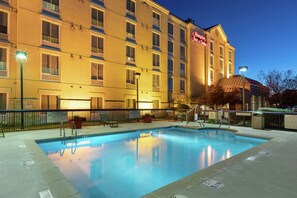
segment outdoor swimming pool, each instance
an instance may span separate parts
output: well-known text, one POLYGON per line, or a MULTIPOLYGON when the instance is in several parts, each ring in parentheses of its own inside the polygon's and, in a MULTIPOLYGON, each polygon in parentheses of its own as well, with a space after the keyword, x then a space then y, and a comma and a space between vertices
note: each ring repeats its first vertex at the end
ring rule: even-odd
POLYGON ((175 127, 166 128, 100 136, 89 137, 62 141, 43 142, 38 144, 70 182, 81 194, 84 198, 97 197, 140 197, 157 189, 182 178, 242 152, 268 140, 237 136, 230 132, 212 129, 202 130, 187 129, 175 127))

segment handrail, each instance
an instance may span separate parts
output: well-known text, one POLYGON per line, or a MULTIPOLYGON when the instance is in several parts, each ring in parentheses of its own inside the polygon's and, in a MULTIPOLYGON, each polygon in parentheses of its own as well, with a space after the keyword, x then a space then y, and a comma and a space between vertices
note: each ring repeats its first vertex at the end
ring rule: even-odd
POLYGON ((3 126, 2 125, 4 120, 1 120, 0 125, 0 130, 2 134, 2 137, 5 138, 4 129, 3 131, 3 126))
POLYGON ((64 122, 62 120, 60 123, 60 136, 62 136, 62 130, 63 132, 63 137, 65 141, 66 134, 64 126, 64 122))
POLYGON ((218 112, 221 112, 222 116, 221 121, 220 119, 220 124, 216 131, 216 135, 217 134, 219 129, 220 129, 222 125, 224 120, 228 120, 227 121, 230 129, 230 116, 228 111, 228 118, 225 118, 224 113, 224 111, 222 110, 218 112))
POLYGON ((73 120, 71 124, 71 134, 74 135, 73 133, 73 129, 75 129, 75 137, 77 137, 77 130, 74 120, 73 120))
POLYGON ((195 111, 195 115, 196 113, 196 111, 198 107, 198 104, 194 106, 186 112, 186 124, 190 123, 189 122, 188 120, 189 116, 189 112, 190 114, 194 109, 195 111))

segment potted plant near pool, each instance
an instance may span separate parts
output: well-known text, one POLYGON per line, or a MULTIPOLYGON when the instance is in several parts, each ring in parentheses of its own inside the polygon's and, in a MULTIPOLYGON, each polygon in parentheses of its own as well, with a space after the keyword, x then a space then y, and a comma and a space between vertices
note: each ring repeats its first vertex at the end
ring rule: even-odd
POLYGON ((145 114, 143 117, 143 122, 146 123, 151 123, 152 121, 152 116, 149 114, 145 114))
POLYGON ((69 123, 71 130, 73 127, 72 122, 74 122, 76 130, 77 129, 81 129, 82 127, 82 118, 78 116, 74 116, 72 120, 71 118, 69 121, 69 123))

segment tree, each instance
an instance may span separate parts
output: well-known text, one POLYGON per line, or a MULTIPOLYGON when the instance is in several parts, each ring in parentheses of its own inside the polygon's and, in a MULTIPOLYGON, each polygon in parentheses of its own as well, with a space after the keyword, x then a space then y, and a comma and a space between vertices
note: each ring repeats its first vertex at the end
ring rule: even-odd
POLYGON ((217 105, 224 105, 224 89, 222 87, 218 86, 213 86, 215 87, 211 87, 209 93, 207 95, 207 102, 209 106, 213 106, 215 110, 217 105))
POLYGON ((267 74, 262 71, 258 75, 265 85, 265 86, 269 88, 272 94, 270 97, 270 103, 273 104, 278 107, 281 106, 290 106, 294 103, 297 104, 296 100, 293 96, 292 98, 292 93, 296 92, 297 88, 297 74, 293 70, 281 71, 274 69, 272 71, 268 71, 267 74))
POLYGON ((214 108, 215 109, 219 106, 223 106, 227 104, 235 108, 235 104, 240 103, 240 101, 239 92, 225 92, 225 90, 220 86, 212 86, 207 94, 200 98, 199 97, 199 101, 203 104, 207 104, 209 106, 214 108))
POLYGON ((280 71, 276 69, 271 70, 273 71, 268 71, 267 74, 262 71, 258 74, 258 76, 261 80, 265 86, 269 88, 272 94, 278 94, 282 93, 286 90, 296 90, 297 88, 297 77, 296 72, 292 71, 294 70, 280 71))

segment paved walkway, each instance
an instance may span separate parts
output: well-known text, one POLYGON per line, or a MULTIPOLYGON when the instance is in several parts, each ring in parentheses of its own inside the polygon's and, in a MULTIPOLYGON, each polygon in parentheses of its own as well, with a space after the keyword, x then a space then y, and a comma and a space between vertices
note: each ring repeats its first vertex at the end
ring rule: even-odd
MULTIPOLYGON (((181 195, 189 198, 196 197, 267 197, 271 198, 276 197, 297 197, 297 133, 279 131, 257 130, 241 127, 230 127, 239 131, 239 134, 244 135, 269 138, 270 141, 210 167, 199 172, 153 192, 145 197, 149 198, 164 197, 183 197, 181 195)), ((6 138, 0 138, 0 190, 0 198, 26 198, 54 197, 58 198, 67 197, 81 197, 77 190, 72 187, 67 180, 42 151, 34 141, 40 139, 59 138, 59 129, 53 129, 51 130, 44 130, 8 133, 5 134, 6 138)), ((118 128, 112 128, 100 126, 86 127, 78 131, 79 135, 110 133, 121 131, 128 131, 139 129, 153 128, 176 125, 185 125, 184 123, 166 122, 154 122, 149 124, 139 123, 134 123, 120 124, 118 128)), ((197 123, 190 123, 189 126, 198 127, 197 123)), ((70 129, 66 129, 68 135, 70 135, 70 129)))

